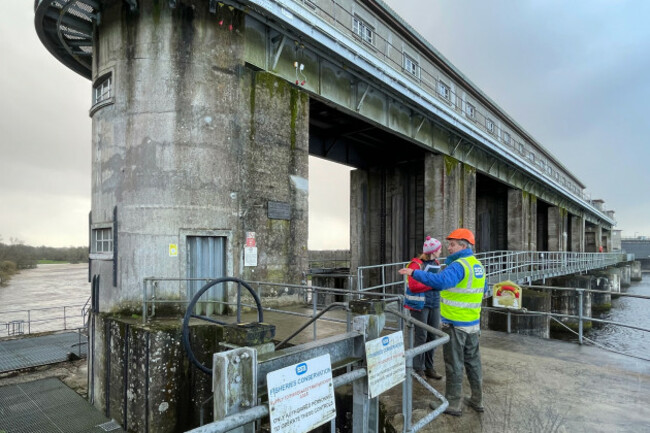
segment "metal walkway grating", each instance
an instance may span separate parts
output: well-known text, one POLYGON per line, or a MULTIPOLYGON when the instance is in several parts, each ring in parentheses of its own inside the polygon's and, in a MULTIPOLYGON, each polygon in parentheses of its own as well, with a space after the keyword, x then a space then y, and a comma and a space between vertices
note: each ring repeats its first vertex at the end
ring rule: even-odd
MULTIPOLYGON (((107 431, 103 426, 110 425, 111 421, 104 416, 79 395, 55 377, 31 382, 0 387, 0 432, 15 433, 51 433, 55 432, 68 433, 96 432, 101 433, 107 431)), ((117 433, 125 433, 118 425, 113 431, 117 433)))
POLYGON ((12 340, 0 341, 0 373, 65 361, 68 359, 68 354, 73 353, 80 357, 86 357, 87 353, 87 340, 85 336, 80 337, 78 333, 68 332, 69 333, 53 334, 42 336, 21 338, 12 340))

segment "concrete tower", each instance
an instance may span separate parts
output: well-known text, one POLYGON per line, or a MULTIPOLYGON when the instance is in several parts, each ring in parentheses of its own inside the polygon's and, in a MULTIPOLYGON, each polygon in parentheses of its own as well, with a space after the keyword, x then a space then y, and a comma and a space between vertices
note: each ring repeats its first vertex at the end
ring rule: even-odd
MULTIPOLYGON (((298 88, 267 73, 248 68, 244 62, 243 13, 222 3, 205 0, 164 1, 160 0, 98 0, 64 1, 42 0, 36 3, 36 28, 43 43, 56 58, 92 81, 92 188, 90 274, 94 286, 89 363, 89 397, 94 404, 131 431, 176 431, 196 424, 187 408, 205 399, 194 394, 189 384, 202 382, 190 376, 180 343, 178 324, 164 331, 138 325, 139 320, 126 320, 141 312, 145 278, 172 279, 175 294, 198 289, 184 279, 235 276, 251 281, 302 283, 307 269, 308 99, 298 88), (137 387, 147 395, 136 398, 131 394, 137 387), (57 39, 54 29, 63 29, 57 39)), ((226 302, 234 297, 227 288, 211 295, 226 302)))

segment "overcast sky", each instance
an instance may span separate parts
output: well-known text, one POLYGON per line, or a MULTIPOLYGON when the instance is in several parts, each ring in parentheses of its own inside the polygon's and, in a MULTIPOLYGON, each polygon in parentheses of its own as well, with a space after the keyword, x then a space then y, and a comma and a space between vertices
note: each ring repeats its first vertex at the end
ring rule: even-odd
MULTIPOLYGON (((616 210, 617 227, 625 236, 650 235, 650 146, 646 145, 650 132, 647 103, 650 99, 650 2, 618 0, 387 0, 388 4, 462 72, 585 183, 593 198, 603 198, 607 209, 616 210)), ((67 246, 86 245, 90 204, 91 123, 88 115, 91 83, 57 62, 38 40, 33 23, 33 1, 5 1, 0 19, 0 113, 0 235, 6 242, 15 237, 31 245, 67 246)), ((348 248, 348 216, 347 181, 333 187, 331 178, 347 177, 347 168, 325 177, 320 163, 311 165, 312 196, 323 198, 309 201, 312 226, 309 248, 348 248), (331 233, 343 233, 338 239, 331 233)))

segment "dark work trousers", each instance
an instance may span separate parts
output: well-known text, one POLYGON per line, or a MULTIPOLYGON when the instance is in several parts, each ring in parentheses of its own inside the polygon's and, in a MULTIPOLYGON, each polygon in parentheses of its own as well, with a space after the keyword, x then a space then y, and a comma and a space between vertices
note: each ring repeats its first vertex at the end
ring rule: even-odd
POLYGON ((450 336, 450 342, 443 346, 443 351, 445 363, 446 383, 446 399, 448 400, 450 408, 460 408, 461 405, 462 393, 463 366, 465 368, 471 390, 472 401, 482 404, 482 372, 479 348, 479 343, 480 331, 475 333, 468 333, 458 330, 452 325, 443 324, 442 330, 450 336))
MULTIPOLYGON (((430 308, 426 307, 419 311, 415 310, 410 310, 411 317, 428 325, 434 328, 440 329, 440 308, 430 308)), ((433 358, 435 349, 432 349, 417 356, 413 359, 413 366, 414 370, 434 369, 434 362, 433 358)), ((414 332, 414 348, 427 342, 435 340, 436 336, 428 332, 424 329, 416 326, 414 332)))

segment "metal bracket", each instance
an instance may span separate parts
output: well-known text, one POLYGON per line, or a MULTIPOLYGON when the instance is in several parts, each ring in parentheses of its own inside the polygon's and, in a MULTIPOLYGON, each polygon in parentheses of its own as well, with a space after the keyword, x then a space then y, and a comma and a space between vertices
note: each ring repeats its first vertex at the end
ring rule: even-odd
POLYGON ((171 9, 175 9, 177 6, 177 0, 169 0, 169 6, 171 9))
POLYGON ((450 156, 454 156, 455 152, 462 142, 462 138, 460 138, 452 151, 451 150, 450 156))
POLYGON ((217 0, 209 0, 209 12, 213 14, 216 14, 217 8, 217 0))
MULTIPOLYGON (((214 354, 213 361, 214 419, 219 420, 255 406, 257 402, 257 353, 255 349, 248 347, 244 347, 214 354)), ((237 431, 243 433, 254 433, 254 423, 243 426, 237 431)))
POLYGON ((413 137, 414 138, 416 138, 419 133, 419 132, 424 124, 426 120, 426 117, 424 116, 422 116, 422 119, 420 123, 416 129, 414 134, 413 137))
POLYGON ((364 92, 360 99, 358 104, 356 108, 356 110, 358 113, 360 109, 366 96, 370 89, 370 85, 367 84, 364 92))
POLYGON ((472 152, 474 150, 475 146, 473 143, 470 148, 466 154, 465 157, 466 161, 467 160, 472 152))
POLYGON ((271 68, 272 72, 276 67, 285 44, 287 38, 286 35, 282 35, 279 45, 275 54, 274 54, 272 67, 271 68))

